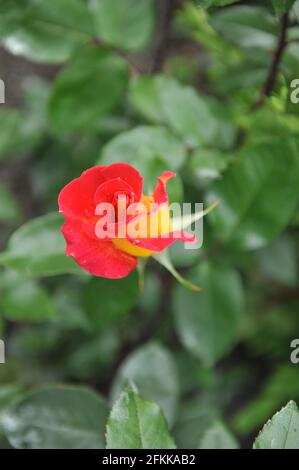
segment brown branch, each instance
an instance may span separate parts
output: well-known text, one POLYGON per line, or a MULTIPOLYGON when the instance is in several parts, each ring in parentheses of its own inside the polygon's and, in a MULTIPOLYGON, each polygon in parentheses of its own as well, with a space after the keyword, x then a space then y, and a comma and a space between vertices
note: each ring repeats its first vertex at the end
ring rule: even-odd
MULTIPOLYGON (((137 63, 133 61, 129 53, 125 51, 120 48, 115 48, 114 50, 118 56, 122 58, 127 61, 129 67, 132 73, 136 73, 138 74, 142 73, 142 69, 137 63)), ((106 45, 103 41, 96 37, 92 37, 90 41, 90 44, 95 47, 102 48, 104 48, 106 45)))
POLYGON ((253 104, 252 110, 256 110, 263 105, 266 98, 270 96, 275 86, 276 81, 279 70, 285 49, 288 44, 287 38, 287 34, 289 23, 289 14, 285 13, 282 18, 281 23, 281 29, 276 49, 274 52, 272 61, 264 84, 260 95, 257 101, 253 104))
POLYGON ((279 290, 277 288, 277 291, 267 296, 265 300, 265 305, 268 306, 277 306, 283 304, 285 304, 299 300, 299 291, 298 286, 294 286, 296 287, 287 287, 283 289, 279 290))
POLYGON ((164 1, 158 2, 160 11, 160 23, 158 26, 157 40, 157 44, 153 54, 153 60, 151 66, 151 72, 156 73, 161 71, 168 53, 169 47, 171 40, 171 26, 172 20, 176 11, 180 6, 180 0, 162 0, 164 1))

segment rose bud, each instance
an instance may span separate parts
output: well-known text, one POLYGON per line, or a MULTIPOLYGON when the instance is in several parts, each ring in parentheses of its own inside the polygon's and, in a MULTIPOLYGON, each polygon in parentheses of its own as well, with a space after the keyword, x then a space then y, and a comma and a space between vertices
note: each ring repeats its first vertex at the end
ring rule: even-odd
POLYGON ((183 231, 172 231, 168 198, 166 187, 167 181, 176 175, 169 171, 164 172, 159 178, 152 195, 142 195, 143 179, 139 172, 129 164, 121 163, 116 163, 108 166, 96 166, 84 171, 80 177, 73 180, 61 190, 58 201, 60 210, 64 215, 66 219, 62 228, 62 232, 66 241, 66 254, 73 257, 79 266, 93 275, 114 279, 126 277, 135 269, 138 263, 138 257, 148 257, 164 250, 176 241, 195 242, 195 237, 183 231))

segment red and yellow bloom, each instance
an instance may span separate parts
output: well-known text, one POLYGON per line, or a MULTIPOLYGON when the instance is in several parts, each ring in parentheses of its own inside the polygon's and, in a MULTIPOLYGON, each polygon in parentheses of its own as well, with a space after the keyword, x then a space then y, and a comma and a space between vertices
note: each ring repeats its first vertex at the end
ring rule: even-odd
MULTIPOLYGON (((166 185, 168 180, 176 175, 168 170, 159 177, 155 190, 151 196, 142 195, 143 179, 139 172, 129 164, 118 163, 107 166, 95 166, 83 172, 81 176, 68 183, 60 192, 58 201, 60 210, 66 218, 62 231, 66 241, 66 254, 73 257, 83 269, 94 275, 114 279, 126 277, 138 265, 138 257, 146 257, 162 251, 177 240, 190 242, 190 235, 183 232, 172 232, 166 185), (142 213, 127 216, 124 222, 126 227, 125 237, 112 237, 98 238, 96 228, 102 217, 96 214, 98 205, 104 203, 117 204, 121 197, 125 202, 126 206, 142 204, 145 209, 142 213), (154 225, 156 235, 152 237, 148 231, 142 236, 132 237, 129 229, 132 225, 142 221, 146 222, 148 227, 154 225), (151 210, 153 203, 158 208, 154 211, 151 210)), ((119 221, 115 221, 116 226, 119 221)))

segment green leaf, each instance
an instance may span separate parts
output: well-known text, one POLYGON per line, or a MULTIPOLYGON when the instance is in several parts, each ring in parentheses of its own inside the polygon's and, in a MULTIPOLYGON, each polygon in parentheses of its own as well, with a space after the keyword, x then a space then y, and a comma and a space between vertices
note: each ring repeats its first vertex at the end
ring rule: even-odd
POLYGON ((12 156, 23 156, 28 152, 34 150, 41 139, 45 130, 46 118, 46 105, 48 89, 46 85, 40 80, 37 79, 27 80, 24 94, 25 108, 22 112, 16 109, 10 108, 6 108, 0 109, 0 160, 12 156))
POLYGON ((120 346, 121 339, 116 328, 115 330, 105 328, 102 333, 98 334, 97 336, 91 335, 86 336, 86 339, 77 343, 74 349, 71 350, 66 362, 66 373, 71 375, 71 377, 81 381, 88 381, 93 380, 97 381, 102 379, 99 375, 99 369, 102 377, 111 364, 114 361, 117 354, 119 353, 121 345, 120 346))
POLYGON ((94 15, 97 35, 108 44, 128 50, 136 50, 144 48, 148 44, 151 39, 154 27, 154 4, 153 0, 138 0, 138 3, 134 0, 91 0, 91 8, 94 15))
POLYGON ((294 14, 298 21, 299 11, 299 4, 298 0, 295 0, 294 6, 293 9, 294 14))
POLYGON ((212 365, 231 349, 236 340, 240 323, 244 310, 243 290, 237 273, 232 269, 205 262, 198 268, 194 270, 191 280, 203 287, 202 293, 193 293, 179 286, 175 290, 173 301, 173 308, 175 315, 177 333, 185 346, 208 366, 212 365))
POLYGON ((53 296, 54 305, 56 310, 59 314, 54 316, 51 320, 58 327, 60 331, 68 330, 77 330, 89 332, 93 331, 93 326, 91 323, 86 311, 83 307, 82 296, 82 291, 84 288, 84 284, 80 278, 77 275, 76 277, 72 277, 67 281, 60 284, 53 296))
POLYGON ((29 321, 36 322, 43 321, 52 317, 55 315, 55 310, 54 305, 47 291, 34 280, 27 280, 22 276, 15 273, 10 273, 12 276, 7 276, 4 280, 4 287, 0 303, 2 307, 5 317, 11 320, 20 321, 29 321))
POLYGON ((176 23, 178 28, 185 34, 193 39, 193 40, 202 45, 216 57, 222 64, 224 60, 226 64, 234 57, 236 58, 236 52, 235 48, 220 36, 211 25, 210 18, 206 10, 202 8, 198 8, 198 5, 191 2, 184 2, 183 8, 178 11, 176 17, 176 23))
POLYGON ((233 246, 238 249, 254 249, 262 247, 280 234, 290 220, 298 204, 299 198, 299 188, 298 184, 299 172, 299 160, 297 148, 293 141, 282 140, 273 138, 271 141, 255 144, 246 145, 239 153, 235 162, 229 168, 224 179, 215 184, 208 195, 208 201, 220 200, 220 206, 210 217, 216 235, 218 239, 233 246))
MULTIPOLYGON (((244 407, 240 410, 234 418, 233 424, 238 433, 244 434, 248 434, 253 432, 267 420, 280 406, 293 398, 299 398, 298 390, 299 384, 298 371, 294 365, 287 362, 276 368, 275 372, 268 378, 262 390, 244 407)), ((286 339, 278 339, 286 345, 289 351, 283 357, 284 362, 286 358, 290 362, 289 356, 291 352, 290 345, 290 340, 294 337, 292 332, 288 334, 286 339)), ((286 318, 283 323, 286 324, 286 318)), ((288 323, 291 321, 288 318, 288 323)), ((279 312, 281 314, 286 312, 279 312)))
POLYGON ((16 141, 18 144, 18 137, 21 133, 22 118, 21 114, 17 110, 9 109, 0 109, 0 159, 14 153, 18 150, 18 145, 16 145, 16 141))
POLYGON ((4 158, 7 153, 13 153, 15 148, 15 140, 21 126, 22 120, 21 114, 18 111, 10 109, 0 109, 0 159, 4 158))
MULTIPOLYGON (((193 449, 198 448, 199 443, 202 439, 206 432, 215 421, 218 420, 219 411, 215 404, 200 395, 189 397, 182 403, 179 416, 173 430, 174 436, 179 448, 184 449, 193 449)), ((190 371, 185 372, 189 375, 190 371)))
POLYGON ((106 449, 175 449, 176 447, 174 442, 168 431, 166 421, 158 405, 153 402, 143 399, 132 387, 128 387, 121 394, 119 398, 113 407, 108 420, 106 434, 107 444, 106 449))
POLYGON ((73 130, 80 128, 89 128, 94 129, 99 123, 101 118, 111 111, 121 100, 124 93, 127 79, 127 65, 125 61, 116 55, 105 49, 101 49, 98 47, 89 46, 81 49, 73 56, 71 60, 60 73, 54 83, 49 102, 49 118, 54 130, 59 131, 73 130))
POLYGON ((98 328, 102 328, 108 324, 120 322, 124 319, 137 302, 139 294, 138 281, 136 271, 129 276, 123 279, 115 280, 100 278, 95 278, 86 284, 83 291, 84 305, 86 311, 92 324, 98 328), (116 291, 118 295, 114 295, 116 291))
POLYGON ((0 443, 2 436, 3 432, 2 423, 2 419, 3 413, 19 399, 20 399, 23 393, 23 387, 21 384, 17 383, 10 383, 6 384, 0 384, 0 443))
POLYGON ((0 38, 1 38, 9 34, 13 31, 19 26, 25 15, 26 9, 26 0, 2 0, 0 6, 0 15, 1 19, 0 30, 0 38))
POLYGON ((186 157, 186 149, 182 142, 169 131, 162 127, 140 126, 128 131, 120 134, 114 138, 103 148, 99 164, 109 164, 120 161, 132 164, 142 173, 152 175, 152 168, 157 166, 155 158, 159 158, 160 162, 164 163, 164 168, 170 170, 175 170, 182 166, 186 157))
POLYGON ((21 227, 13 234, 9 241, 7 250, 0 254, 0 263, 24 274, 36 276, 45 276, 71 272, 82 272, 77 266, 73 260, 65 255, 65 243, 62 235, 60 229, 63 223, 63 218, 57 213, 51 213, 32 220, 21 227))
POLYGON ((0 185, 0 221, 4 221, 10 223, 18 221, 18 220, 20 216, 20 212, 17 204, 13 196, 10 191, 7 190, 4 186, 0 185))
POLYGON ((211 425, 208 429, 203 437, 200 442, 199 448, 202 449, 238 449, 239 447, 237 441, 227 428, 220 422, 216 422, 211 425))
POLYGON ((228 158, 227 154, 221 152, 213 149, 196 148, 192 153, 190 157, 190 169, 197 180, 202 183, 204 180, 208 181, 220 178, 222 173, 226 168, 228 164, 228 158))
POLYGON ((176 412, 178 397, 178 380, 176 368, 173 358, 168 350, 157 343, 151 342, 139 348, 129 355, 127 359, 122 363, 115 379, 112 390, 112 400, 114 401, 126 384, 132 382, 136 385, 140 393, 144 398, 154 401, 160 406, 166 417, 170 426, 174 421, 176 412))
POLYGON ((6 15, 12 17, 16 16, 17 23, 12 31, 7 31, 8 34, 5 40, 5 45, 9 50, 15 54, 23 55, 29 59, 37 61, 52 63, 61 62, 67 59, 73 50, 86 42, 92 36, 94 31, 92 17, 86 5, 80 0, 53 0, 50 2, 46 2, 38 0, 27 0, 19 10, 11 5, 6 11, 6 15))
POLYGON ((240 5, 218 11, 212 18, 212 25, 218 33, 222 34, 225 39, 230 41, 235 45, 246 48, 260 48, 270 50, 276 46, 279 29, 279 25, 275 18, 270 14, 266 8, 255 6, 240 5))
POLYGON ((257 252, 257 258, 259 269, 264 275, 277 282, 285 285, 294 286, 296 285, 298 277, 298 267, 296 245, 292 237, 291 236, 283 235, 261 250, 257 252))
POLYGON ((14 383, 10 383, 12 384, 1 384, 0 387, 0 422, 1 420, 1 414, 5 408, 6 409, 9 406, 18 398, 19 398, 23 390, 23 389, 22 385, 14 383))
POLYGON ((265 425, 257 437, 254 443, 254 449, 299 449, 299 438, 298 434, 299 424, 299 412, 296 403, 291 400, 287 405, 274 415, 265 425))
POLYGON ((134 80, 131 85, 130 99, 133 106, 143 115, 152 122, 165 124, 170 126, 185 142, 187 146, 194 147, 203 144, 208 144, 217 145, 221 147, 230 147, 235 139, 235 128, 226 110, 221 104, 216 101, 198 94, 194 88, 182 85, 174 79, 162 76, 157 76, 153 77, 140 77, 134 80))
POLYGON ((16 448, 27 449, 100 449, 104 447, 104 427, 108 412, 107 406, 102 398, 90 390, 79 387, 61 386, 51 386, 30 394, 10 410, 3 415, 3 426, 7 437, 11 445, 16 448))
POLYGON ((296 0, 272 0, 272 3, 274 8, 277 15, 280 16, 289 11, 290 11, 294 4, 296 0))

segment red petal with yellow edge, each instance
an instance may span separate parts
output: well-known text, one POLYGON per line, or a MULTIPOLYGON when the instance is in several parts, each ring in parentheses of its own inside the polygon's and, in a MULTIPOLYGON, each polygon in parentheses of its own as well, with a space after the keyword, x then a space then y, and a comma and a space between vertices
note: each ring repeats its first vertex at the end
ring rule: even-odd
POLYGON ((195 236, 185 231, 176 231, 178 232, 173 232, 167 237, 149 238, 135 239, 127 237, 131 244, 139 248, 145 249, 154 252, 160 252, 170 246, 175 242, 178 241, 190 243, 196 243, 197 240, 195 236))

